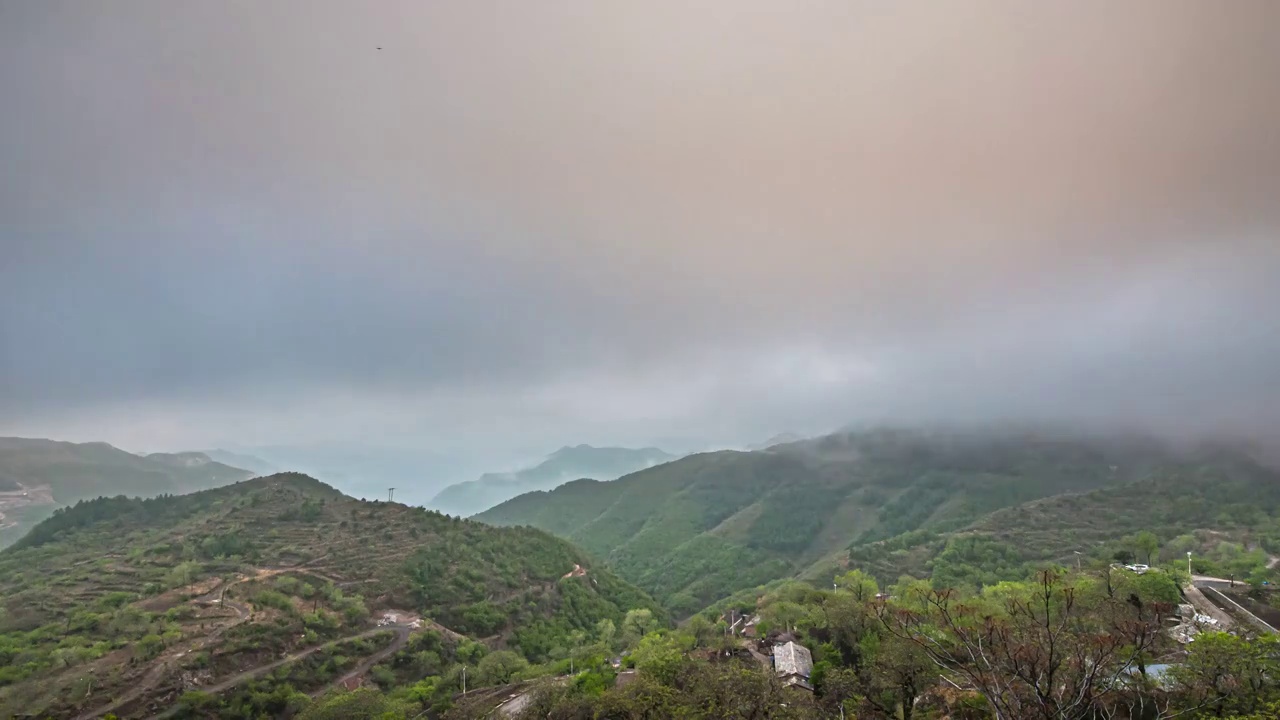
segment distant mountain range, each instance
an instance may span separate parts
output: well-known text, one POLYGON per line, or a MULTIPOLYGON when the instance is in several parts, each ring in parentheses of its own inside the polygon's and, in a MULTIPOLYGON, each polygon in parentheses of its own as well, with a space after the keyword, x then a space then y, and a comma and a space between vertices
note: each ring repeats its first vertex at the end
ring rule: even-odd
POLYGON ((271 474, 280 471, 279 467, 267 461, 253 455, 241 453, 220 449, 204 450, 204 455, 217 462, 251 471, 259 475, 271 474))
POLYGON ((226 449, 234 455, 253 458, 268 466, 256 471, 260 474, 283 471, 297 471, 319 478, 356 498, 387 498, 389 487, 395 487, 395 500, 414 505, 424 505, 443 488, 464 478, 473 478, 493 467, 492 463, 511 461, 507 451, 498 449, 476 455, 458 451, 441 452, 413 445, 400 445, 346 441, 283 445, 237 446, 226 449))
POLYGON ((185 493, 229 484, 252 476, 253 472, 215 461, 205 454, 196 452, 137 455, 101 442, 75 443, 23 438, 0 438, 0 548, 12 544, 37 522, 51 514, 56 507, 102 496, 150 496, 185 493))
MULTIPOLYGON (((1169 493, 1196 500, 1184 511, 1185 531, 1213 523, 1222 509, 1253 506, 1272 513, 1280 496, 1280 476, 1236 452, 1186 455, 1150 439, 1022 432, 970 432, 879 430, 831 435, 750 452, 725 451, 697 454, 609 482, 573 481, 548 492, 527 492, 474 517, 494 525, 530 525, 565 537, 608 563, 620 576, 642 587, 678 615, 692 613, 735 591, 793 576, 827 581, 843 568, 861 567, 890 582, 907 571, 927 576, 954 538, 983 534, 999 546, 978 549, 1007 559, 1007 574, 1021 576, 1024 562, 1060 560, 1144 528, 1178 530, 1177 512, 1169 493), (1231 491, 1214 493, 1215 482, 1231 491), (1078 505, 1089 512, 1068 512, 1078 505)), ((967 561, 1001 576, 992 556, 967 561)))
POLYGON ((477 480, 451 485, 440 492, 428 503, 428 507, 450 514, 466 517, 480 512, 526 492, 550 490, 568 481, 586 478, 605 481, 614 479, 632 472, 674 460, 675 456, 653 447, 635 449, 615 447, 594 447, 584 444, 573 447, 564 447, 553 453, 538 465, 511 473, 486 473, 477 480))

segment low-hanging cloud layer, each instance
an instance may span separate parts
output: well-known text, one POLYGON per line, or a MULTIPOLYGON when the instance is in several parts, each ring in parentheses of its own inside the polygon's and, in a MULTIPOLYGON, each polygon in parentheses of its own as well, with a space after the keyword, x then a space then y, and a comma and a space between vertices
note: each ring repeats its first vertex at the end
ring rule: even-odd
POLYGON ((1280 423, 1280 98, 1280 5, 1273 2, 768 2, 342 2, 0 2, 0 433, 108 440, 139 449, 346 441, 474 450, 677 439, 746 444, 782 430, 815 431, 862 420, 1055 420, 1275 436, 1280 423))

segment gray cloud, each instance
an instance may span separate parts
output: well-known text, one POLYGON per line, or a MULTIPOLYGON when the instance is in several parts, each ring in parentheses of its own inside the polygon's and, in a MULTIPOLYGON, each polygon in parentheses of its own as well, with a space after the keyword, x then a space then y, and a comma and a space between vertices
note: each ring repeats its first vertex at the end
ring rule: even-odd
POLYGON ((1268 34, 1280 18, 1274 2, 976 3, 954 6, 896 3, 536 3, 221 3, 0 3, 0 432, 111 439, 137 448, 371 439, 443 447, 550 447, 569 442, 640 442, 672 436, 745 443, 787 428, 814 431, 857 419, 1053 419, 1147 423, 1168 429, 1273 432, 1280 392, 1280 83, 1280 49, 1268 34))

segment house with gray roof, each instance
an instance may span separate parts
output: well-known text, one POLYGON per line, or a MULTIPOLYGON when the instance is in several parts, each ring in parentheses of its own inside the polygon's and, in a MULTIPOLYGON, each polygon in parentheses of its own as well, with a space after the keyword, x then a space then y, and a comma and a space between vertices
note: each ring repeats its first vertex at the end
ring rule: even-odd
POLYGON ((775 672, 785 685, 802 688, 809 691, 813 690, 810 680, 813 665, 810 651, 805 647, 792 641, 774 645, 773 654, 773 661, 775 672))

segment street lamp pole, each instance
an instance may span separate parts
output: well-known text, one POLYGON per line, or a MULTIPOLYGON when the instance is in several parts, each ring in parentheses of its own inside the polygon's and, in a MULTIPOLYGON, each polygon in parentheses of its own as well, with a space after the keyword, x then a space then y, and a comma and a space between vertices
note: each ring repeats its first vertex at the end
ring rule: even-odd
POLYGON ((1192 569, 1191 564, 1192 553, 1191 551, 1187 551, 1188 573, 1189 577, 1192 573, 1192 569))

